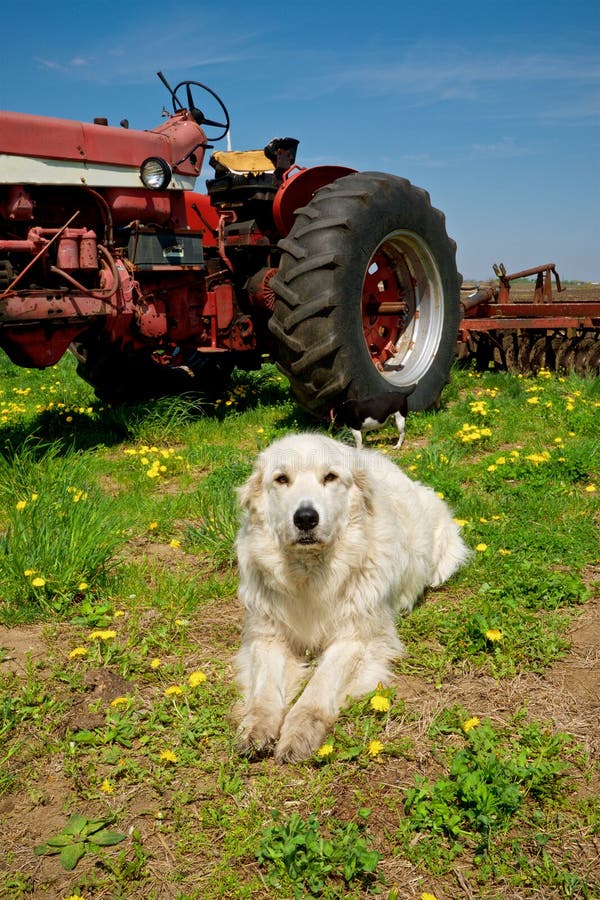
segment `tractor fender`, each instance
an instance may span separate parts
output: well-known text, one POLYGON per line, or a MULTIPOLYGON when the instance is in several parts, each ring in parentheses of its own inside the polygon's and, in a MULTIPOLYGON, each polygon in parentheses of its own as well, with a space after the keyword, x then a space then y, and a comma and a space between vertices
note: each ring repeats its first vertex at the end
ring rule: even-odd
POLYGON ((357 170, 343 166, 328 165, 311 167, 298 170, 290 170, 290 174, 285 179, 275 195, 273 203, 273 214, 275 225, 281 237, 287 236, 293 225, 295 220, 296 211, 310 202, 316 192, 324 186, 340 178, 351 174, 355 174, 357 170))

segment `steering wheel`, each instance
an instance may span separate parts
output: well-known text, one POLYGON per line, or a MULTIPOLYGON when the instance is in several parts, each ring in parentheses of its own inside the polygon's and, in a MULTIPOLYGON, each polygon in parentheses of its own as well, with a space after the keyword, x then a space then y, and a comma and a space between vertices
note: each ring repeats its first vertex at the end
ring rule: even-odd
POLYGON ((224 130, 216 135, 206 135, 207 139, 213 141, 217 141, 224 137, 228 133, 230 126, 230 119, 228 110, 219 96, 209 87, 199 82, 193 81, 182 81, 171 91, 173 100, 173 107, 174 111, 185 106, 183 105, 177 96, 177 92, 184 87, 186 88, 186 97, 187 101, 186 106, 196 123, 201 126, 206 125, 224 130), (208 119, 201 110, 195 106, 191 90, 191 86, 195 86, 205 91, 215 99, 221 108, 224 114, 225 122, 208 119))

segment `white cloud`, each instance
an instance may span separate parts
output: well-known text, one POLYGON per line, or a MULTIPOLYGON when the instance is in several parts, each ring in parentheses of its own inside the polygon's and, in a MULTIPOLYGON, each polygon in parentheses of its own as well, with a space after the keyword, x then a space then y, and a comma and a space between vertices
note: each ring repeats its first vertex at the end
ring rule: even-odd
POLYGON ((462 103, 494 106, 494 115, 508 118, 528 113, 533 121, 544 116, 552 117, 553 108, 560 109, 562 116, 568 116, 570 108, 573 117, 589 118, 598 114, 600 79, 600 65, 596 54, 586 56, 585 51, 532 53, 496 47, 483 54, 458 46, 450 48, 425 43, 403 48, 393 60, 372 54, 376 61, 349 65, 331 56, 322 62, 321 69, 295 83, 294 90, 305 97, 351 91, 359 98, 389 98, 410 109, 442 103, 447 104, 462 103))
POLYGON ((471 146, 472 151, 475 156, 490 158, 501 158, 505 159, 525 156, 529 154, 528 150, 518 144, 515 138, 506 136, 497 141, 492 143, 476 143, 471 146))
POLYGON ((192 79, 197 69, 222 64, 232 64, 245 59, 250 60, 255 51, 249 50, 256 35, 249 32, 237 35, 230 30, 227 35, 226 51, 202 55, 203 42, 187 21, 180 23, 171 21, 167 27, 160 29, 150 26, 143 30, 137 22, 135 28, 135 41, 128 38, 122 43, 119 36, 107 38, 95 45, 91 45, 68 59, 35 58, 35 62, 42 68, 63 73, 66 77, 85 78, 98 83, 111 83, 124 79, 131 83, 141 83, 154 80, 156 70, 185 71, 192 79))

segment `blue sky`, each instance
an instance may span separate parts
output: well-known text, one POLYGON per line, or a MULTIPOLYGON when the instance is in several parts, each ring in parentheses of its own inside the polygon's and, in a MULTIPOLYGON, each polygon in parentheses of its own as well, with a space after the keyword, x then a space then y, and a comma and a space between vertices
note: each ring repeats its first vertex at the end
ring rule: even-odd
POLYGON ((154 73, 161 68, 172 83, 188 78, 206 83, 222 96, 231 113, 233 149, 261 148, 271 137, 289 135, 300 139, 299 164, 335 163, 401 175, 429 191, 433 203, 446 214, 448 232, 458 243, 458 267, 468 280, 492 277, 492 263, 502 261, 512 271, 552 261, 563 278, 600 281, 600 5, 596 0, 497 2, 376 2, 276 2, 225 0, 70 3, 33 0, 25 5, 2 5, 3 47, 0 59, 0 108, 89 121, 102 114, 114 125, 126 116, 134 128, 157 126, 168 95, 154 73))

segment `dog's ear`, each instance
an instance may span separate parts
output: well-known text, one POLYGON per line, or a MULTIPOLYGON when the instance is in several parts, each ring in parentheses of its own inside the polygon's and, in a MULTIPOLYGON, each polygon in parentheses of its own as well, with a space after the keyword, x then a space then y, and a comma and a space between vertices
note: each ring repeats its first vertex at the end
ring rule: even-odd
POLYGON ((352 471, 354 482, 359 490, 367 513, 372 516, 374 510, 374 494, 372 480, 368 470, 360 466, 355 466, 352 471))
POLYGON ((252 509, 261 492, 263 479, 261 470, 256 468, 249 477, 242 485, 238 487, 236 492, 240 506, 243 510, 248 511, 252 509))

